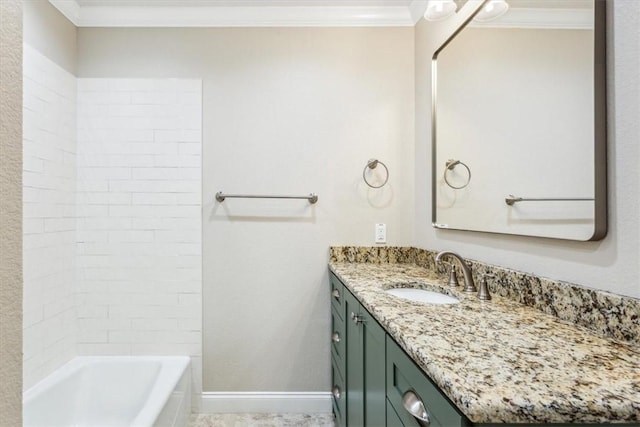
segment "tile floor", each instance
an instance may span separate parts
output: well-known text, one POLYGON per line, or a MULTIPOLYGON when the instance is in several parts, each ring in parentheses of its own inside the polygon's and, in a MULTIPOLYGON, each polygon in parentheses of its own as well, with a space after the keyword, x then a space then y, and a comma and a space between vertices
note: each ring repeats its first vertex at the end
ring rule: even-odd
POLYGON ((332 414, 191 414, 189 427, 333 427, 334 425, 332 414))

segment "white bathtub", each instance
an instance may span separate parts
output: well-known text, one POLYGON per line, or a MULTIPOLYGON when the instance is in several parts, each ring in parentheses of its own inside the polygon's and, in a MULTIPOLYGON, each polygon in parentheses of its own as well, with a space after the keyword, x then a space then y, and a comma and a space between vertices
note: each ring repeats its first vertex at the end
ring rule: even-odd
POLYGON ((23 420, 25 427, 121 427, 149 427, 154 426, 183 427, 187 425, 191 404, 190 358, 186 357, 107 356, 103 357, 76 357, 24 393, 23 420))

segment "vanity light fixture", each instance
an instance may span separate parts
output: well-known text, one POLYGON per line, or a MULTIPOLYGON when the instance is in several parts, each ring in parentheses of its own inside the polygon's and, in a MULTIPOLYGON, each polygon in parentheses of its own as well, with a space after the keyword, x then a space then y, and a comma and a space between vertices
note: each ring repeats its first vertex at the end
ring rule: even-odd
POLYGON ((475 21, 480 22, 487 22, 496 19, 506 13, 509 9, 509 5, 506 0, 491 0, 487 2, 474 18, 475 21))
POLYGON ((424 14, 424 18, 429 21, 437 21, 442 20, 447 18, 455 13, 457 9, 457 5, 454 0, 429 0, 426 10, 424 14))

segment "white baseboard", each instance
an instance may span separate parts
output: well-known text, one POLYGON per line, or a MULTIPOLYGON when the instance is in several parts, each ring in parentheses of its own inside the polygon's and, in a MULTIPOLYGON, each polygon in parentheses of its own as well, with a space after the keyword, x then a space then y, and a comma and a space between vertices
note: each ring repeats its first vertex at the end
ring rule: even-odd
POLYGON ((202 398, 201 413, 207 414, 224 413, 332 413, 331 395, 329 392, 285 392, 202 392, 202 398))

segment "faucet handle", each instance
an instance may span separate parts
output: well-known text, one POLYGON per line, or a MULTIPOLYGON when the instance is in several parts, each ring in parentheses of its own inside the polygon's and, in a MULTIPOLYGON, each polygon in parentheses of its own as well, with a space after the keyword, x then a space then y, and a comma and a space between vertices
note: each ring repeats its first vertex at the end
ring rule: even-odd
POLYGON ((465 274, 465 285, 462 292, 474 293, 478 290, 474 282, 472 273, 473 263, 466 261, 462 261, 462 267, 465 274))
POLYGON ((481 279, 481 282, 479 290, 477 296, 479 300, 488 301, 492 299, 491 295, 490 295, 487 283, 487 278, 494 278, 497 276, 493 274, 484 274, 481 279))
POLYGON ((445 261, 442 262, 449 267, 449 276, 448 285, 452 287, 456 287, 460 285, 459 284, 456 274, 456 268, 455 264, 445 261))

